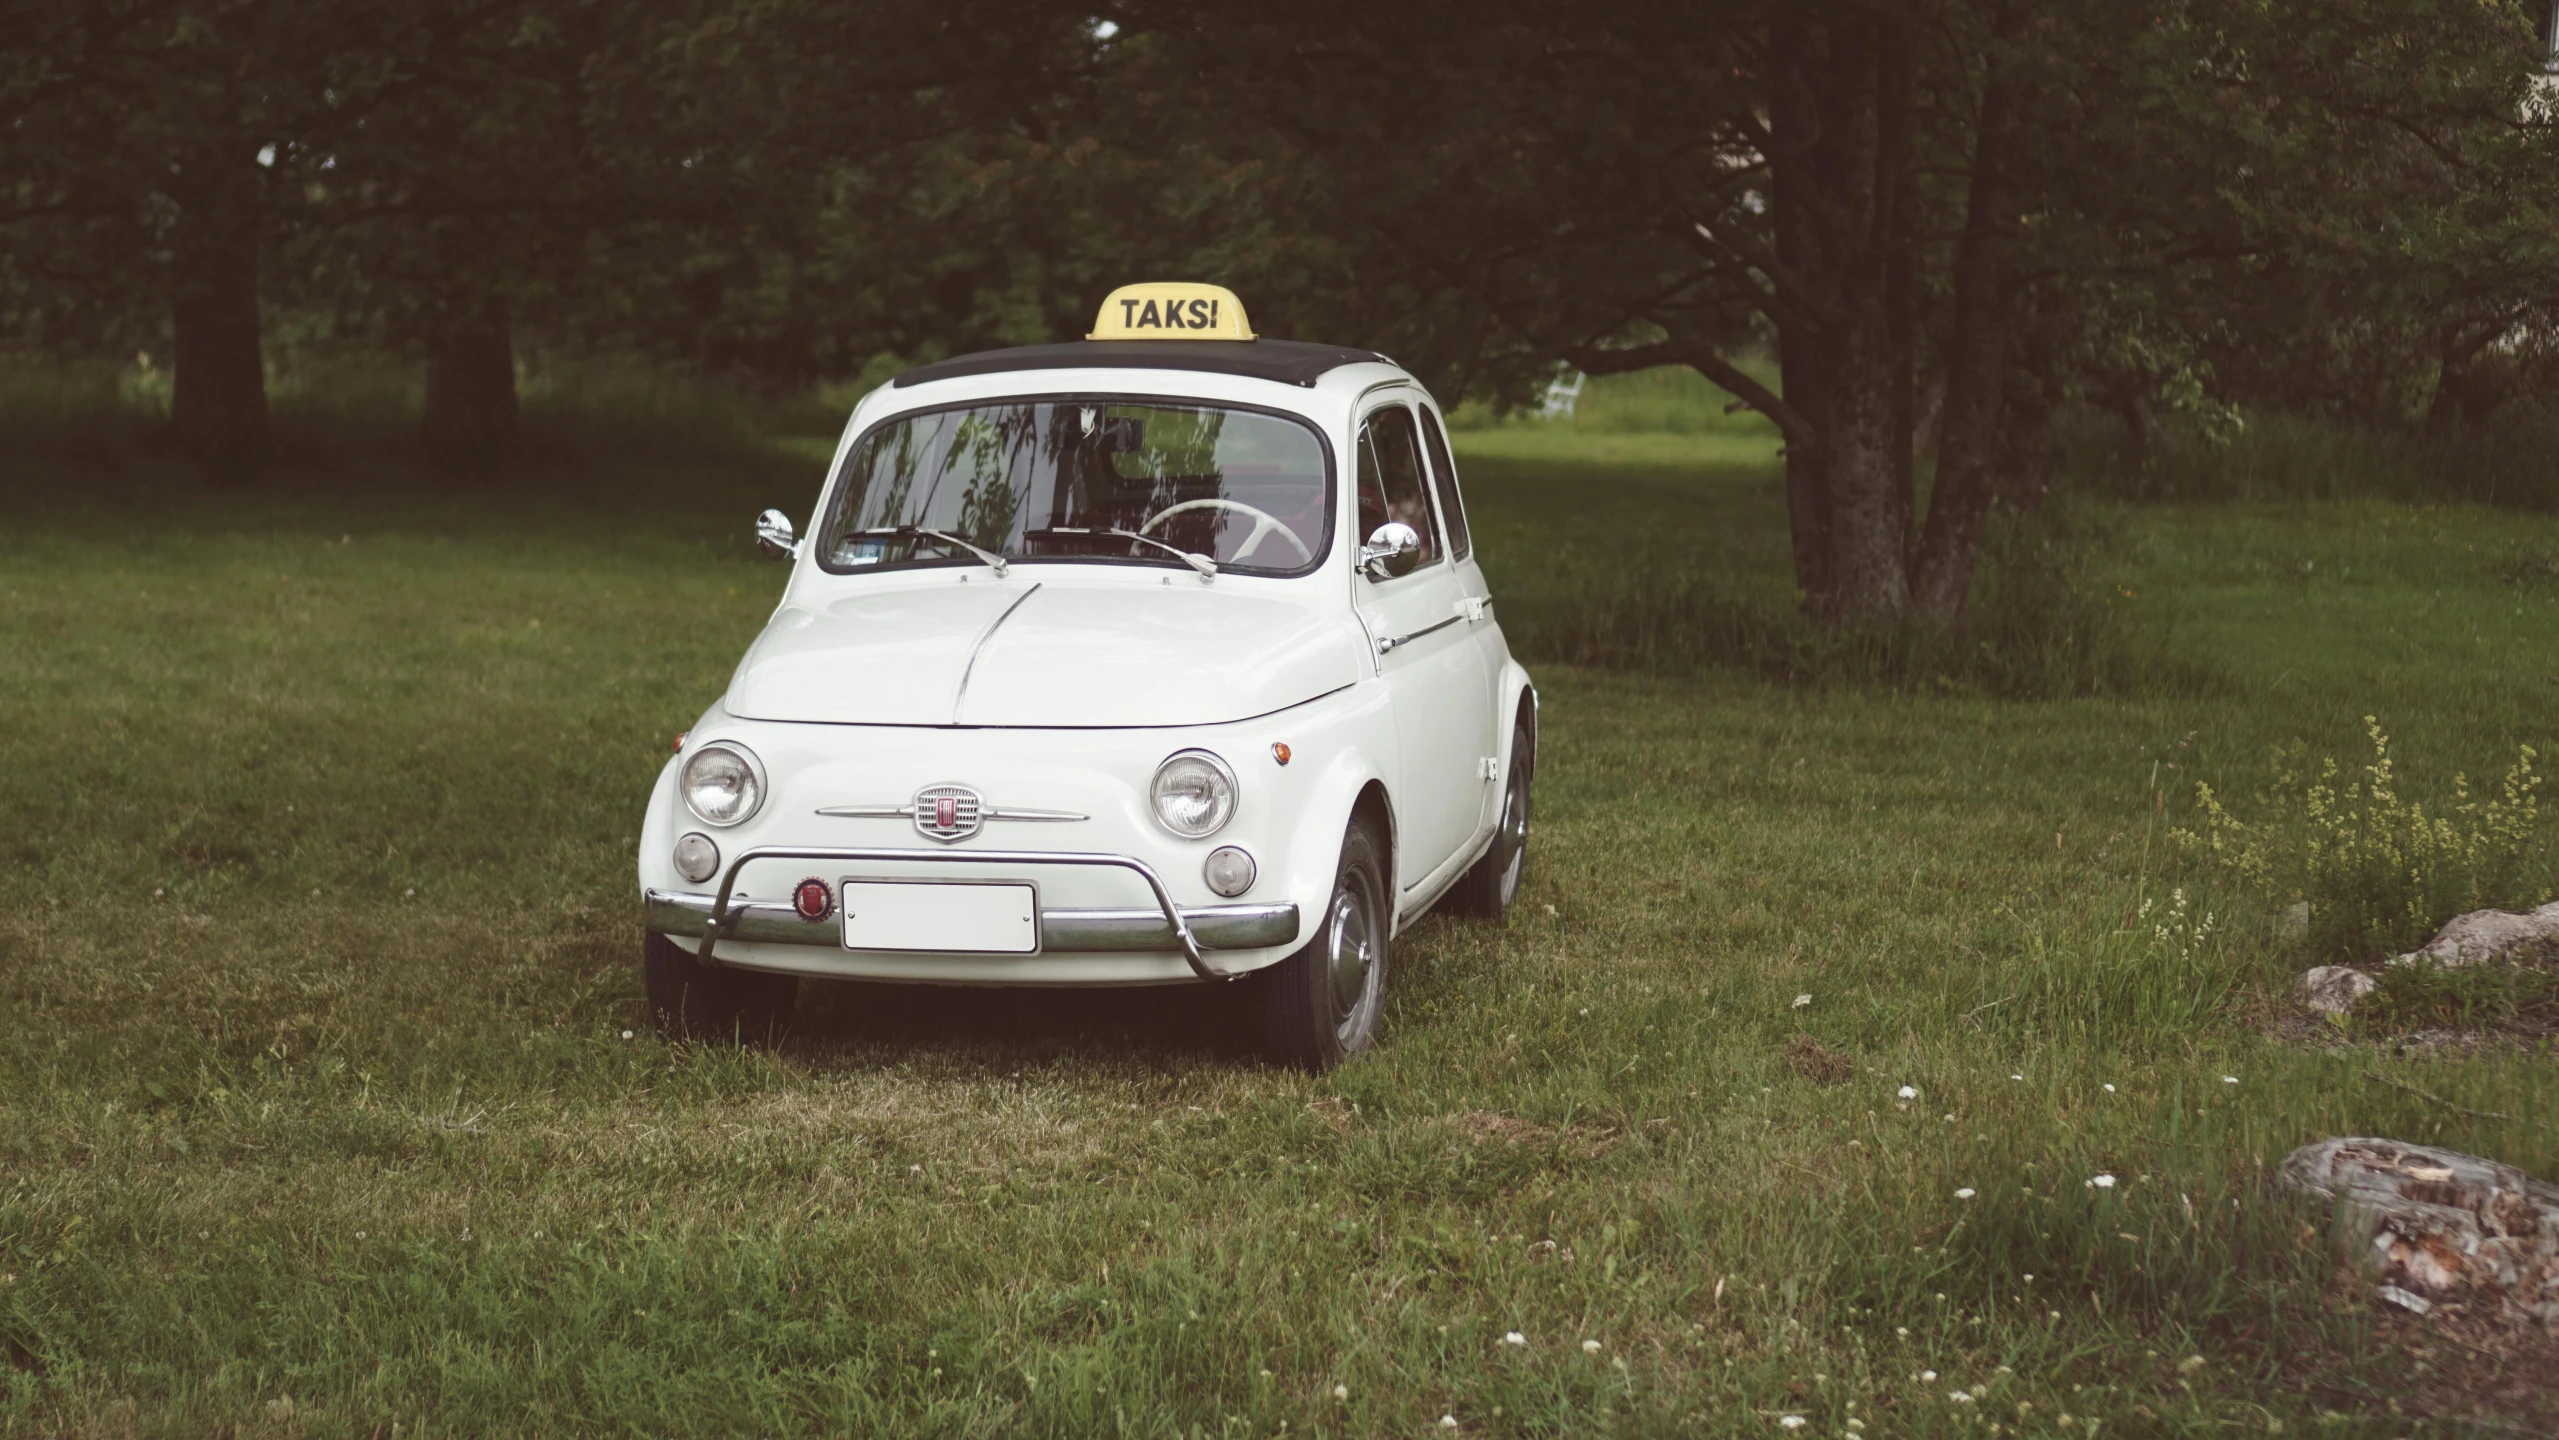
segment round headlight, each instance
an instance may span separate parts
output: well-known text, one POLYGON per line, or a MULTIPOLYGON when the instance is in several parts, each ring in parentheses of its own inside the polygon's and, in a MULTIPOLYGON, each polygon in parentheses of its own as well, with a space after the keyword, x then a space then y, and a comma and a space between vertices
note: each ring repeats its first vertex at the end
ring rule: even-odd
POLYGON ((1209 854, 1203 868, 1204 881, 1217 895, 1230 898, 1241 895, 1251 887, 1256 877, 1257 866, 1250 854, 1241 848, 1229 845, 1218 847, 1209 854))
POLYGON ((688 881, 699 883, 709 880, 719 867, 719 850, 711 838, 698 832, 689 832, 681 837, 673 848, 673 862, 679 874, 688 881))
POLYGON ((733 742, 720 741, 705 745, 686 762, 681 775, 681 789, 688 809, 705 823, 717 827, 734 826, 753 815, 762 801, 765 789, 763 769, 751 752, 733 742))
POLYGON ((1236 807, 1236 788, 1233 773, 1220 758, 1202 750, 1180 752, 1167 759, 1156 772, 1151 788, 1153 807, 1160 822, 1174 834, 1187 838, 1200 838, 1217 832, 1232 816, 1236 807))

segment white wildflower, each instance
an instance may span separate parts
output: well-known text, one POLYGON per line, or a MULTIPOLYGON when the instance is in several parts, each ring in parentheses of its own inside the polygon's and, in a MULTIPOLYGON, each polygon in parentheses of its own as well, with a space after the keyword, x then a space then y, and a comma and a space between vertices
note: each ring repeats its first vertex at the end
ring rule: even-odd
POLYGON ((2111 1174, 2101 1174, 2093 1177, 2086 1182, 2086 1186, 2098 1189, 2112 1189, 2116 1183, 2116 1178, 2111 1174))
POLYGON ((1907 1085, 1902 1085, 1897 1092, 1898 1098, 1906 1101, 1914 1099, 1918 1096, 1917 1088, 1907 1085))
POLYGON ((1783 1429, 1792 1430, 1800 1428, 1807 1423, 1805 1417, 1795 1414, 1787 1414, 1779 1417, 1779 1423, 1783 1429))
POLYGON ((1581 1347, 1585 1353, 1596 1354, 1600 1352, 1603 1347, 1601 1342, 1595 1339, 1585 1339, 1581 1347))
POLYGON ((1459 1423, 1452 1413, 1444 1413, 1438 1422, 1440 1428, 1453 1430, 1459 1428, 1459 1423))
POLYGON ((2105 1083, 2102 1087, 2105 1093, 2113 1094, 2117 1092, 2117 1087, 2111 1083, 2105 1083))
POLYGON ((1931 1369, 1924 1369, 1920 1374, 1920 1379, 1923 1383, 1934 1382, 1938 1377, 1938 1373, 1931 1369))
POLYGON ((2235 1085, 2239 1083, 2238 1077, 2234 1075, 2226 1075, 2222 1077, 2222 1083, 2235 1085))
POLYGON ((1333 1397, 1338 1401, 1347 1401, 1349 1394, 1346 1384, 1337 1383, 1332 1390, 1333 1397))
POLYGON ((625 1029, 621 1031, 621 1038, 627 1041, 634 1038, 634 1031, 629 1029, 625 1029))
POLYGON ((1804 1008, 1810 1006, 1813 996, 1809 993, 1797 994, 1793 1001, 1791 1008, 1804 1008))
POLYGON ((1527 1345, 1527 1340, 1522 1332, 1512 1331, 1506 1333, 1503 1340, 1504 1344, 1512 1346, 1523 1347, 1527 1345))
POLYGON ((1958 1199, 1967 1200, 1974 1198, 1977 1192, 1973 1188, 1965 1187, 1956 1190, 1955 1194, 1958 1199))

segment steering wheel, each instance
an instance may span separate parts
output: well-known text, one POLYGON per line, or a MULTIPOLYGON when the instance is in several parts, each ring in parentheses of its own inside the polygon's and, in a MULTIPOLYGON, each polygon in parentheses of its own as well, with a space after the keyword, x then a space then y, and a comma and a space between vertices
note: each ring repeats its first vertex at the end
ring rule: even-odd
POLYGON ((1147 534, 1169 517, 1195 510, 1230 510, 1252 517, 1255 522, 1254 529, 1232 558, 1233 563, 1245 560, 1268 534, 1277 533, 1295 550, 1301 563, 1310 563, 1315 558, 1307 545, 1279 519, 1249 504, 1220 497, 1212 497, 1177 503, 1149 518, 1139 528, 1139 534, 1147 534))

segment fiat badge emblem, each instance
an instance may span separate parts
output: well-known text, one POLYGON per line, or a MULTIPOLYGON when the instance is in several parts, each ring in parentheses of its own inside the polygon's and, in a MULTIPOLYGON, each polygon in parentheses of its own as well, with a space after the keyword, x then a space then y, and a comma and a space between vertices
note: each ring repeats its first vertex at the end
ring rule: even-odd
POLYGON ((947 843, 966 839, 980 831, 984 808, 981 796, 969 787, 953 784, 936 784, 918 791, 912 806, 913 822, 919 832, 934 840, 947 843))

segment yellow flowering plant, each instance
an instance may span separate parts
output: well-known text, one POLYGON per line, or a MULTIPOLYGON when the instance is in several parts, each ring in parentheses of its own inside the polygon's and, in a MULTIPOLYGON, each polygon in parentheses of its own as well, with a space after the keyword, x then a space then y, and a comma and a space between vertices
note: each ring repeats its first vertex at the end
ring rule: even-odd
POLYGON ((2435 804, 2402 794, 2387 736, 2376 717, 2365 716, 2372 757, 2351 771, 2331 757, 2310 766, 2298 746, 2279 751, 2260 817, 2243 821, 2207 783, 2196 786, 2196 825, 2171 831, 2179 847, 2211 868, 2272 896, 2282 905, 2307 904, 2302 934, 2315 954, 2362 962, 2413 949, 2450 917, 2475 908, 2533 903, 2527 884, 2540 849, 2535 748, 2525 744, 2491 795, 2474 794, 2466 775, 2455 775, 2449 799, 2435 804))

